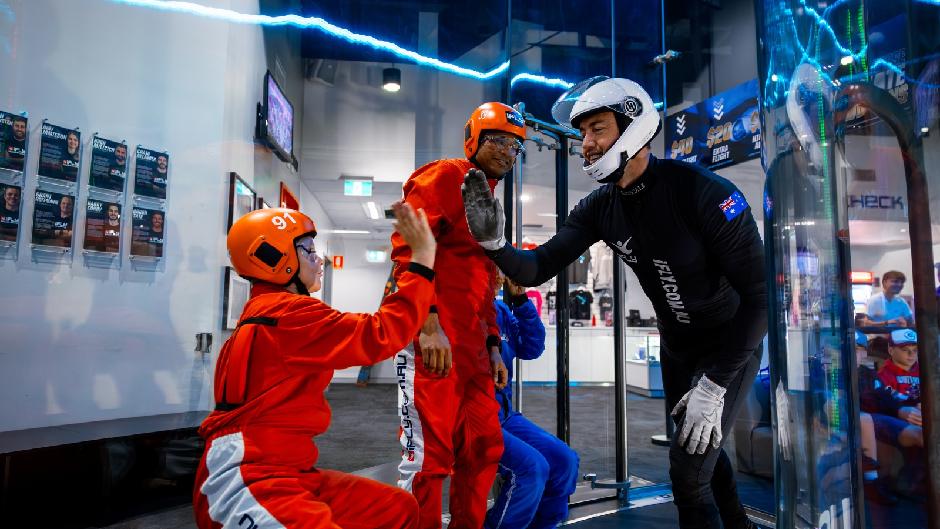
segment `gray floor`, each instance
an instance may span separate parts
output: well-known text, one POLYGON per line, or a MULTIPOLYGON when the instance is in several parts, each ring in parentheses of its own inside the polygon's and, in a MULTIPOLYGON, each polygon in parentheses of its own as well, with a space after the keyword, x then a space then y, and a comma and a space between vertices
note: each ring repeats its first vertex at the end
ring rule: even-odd
MULTIPOLYGON (((333 411, 333 422, 328 432, 316 440, 321 453, 318 466, 350 472, 397 461, 400 452, 397 442, 398 418, 396 412, 397 385, 385 384, 359 388, 349 384, 334 384, 327 395, 333 411)), ((612 387, 573 387, 570 394, 572 446, 580 453, 582 473, 595 472, 601 478, 613 478, 615 470, 614 404, 612 387)), ((653 482, 663 483, 668 480, 666 448, 651 445, 649 435, 665 432, 664 405, 662 399, 651 399, 630 395, 628 402, 629 430, 629 473, 653 482)), ((190 505, 185 505, 153 512, 109 526, 113 529, 194 529, 190 505)), ((555 387, 524 387, 523 412, 535 422, 551 432, 555 432, 555 387)), ((767 511, 773 506, 772 482, 739 474, 742 496, 746 502, 767 511)), ((673 511, 671 504, 650 513, 649 523, 673 511)), ((674 521, 670 521, 662 527, 674 527, 674 521)), ((606 527, 616 525, 596 525, 606 527)))

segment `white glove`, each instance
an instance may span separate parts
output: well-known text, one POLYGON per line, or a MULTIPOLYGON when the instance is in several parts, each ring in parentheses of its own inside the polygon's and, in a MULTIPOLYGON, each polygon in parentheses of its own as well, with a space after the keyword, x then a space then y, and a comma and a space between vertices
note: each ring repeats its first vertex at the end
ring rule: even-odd
POLYGON ((468 225, 471 233, 475 240, 486 250, 495 251, 505 246, 505 216, 500 202, 492 194, 483 171, 476 169, 470 169, 466 174, 461 188, 468 225))
POLYGON ((679 447, 687 443, 686 450, 689 454, 704 454, 710 443, 715 449, 719 448, 722 439, 721 420, 723 410, 725 389, 710 380, 702 374, 696 386, 687 392, 672 410, 671 414, 675 419, 685 411, 678 439, 679 447))

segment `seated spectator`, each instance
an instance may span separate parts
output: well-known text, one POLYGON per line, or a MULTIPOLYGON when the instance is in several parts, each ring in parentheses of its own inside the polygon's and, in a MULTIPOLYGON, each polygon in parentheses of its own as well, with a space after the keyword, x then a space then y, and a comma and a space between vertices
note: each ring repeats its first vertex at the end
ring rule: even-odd
MULTIPOLYGON (((892 494, 887 486, 884 478, 879 476, 879 468, 876 436, 873 416, 863 410, 860 415, 860 428, 861 434, 863 478, 865 497, 869 500, 884 505, 895 505, 898 501, 896 496, 892 494)), ((875 397, 876 406, 866 406, 870 408, 877 407, 877 393, 874 387, 875 371, 870 365, 871 361, 868 357, 868 338, 862 333, 856 330, 856 355, 858 368, 859 390, 862 395, 862 407, 866 408, 865 398, 875 397)))
POLYGON ((878 380, 894 394, 895 398, 901 403, 897 412, 897 417, 905 421, 907 425, 904 430, 905 436, 899 438, 902 446, 923 446, 922 418, 921 413, 919 367, 917 359, 917 335, 915 331, 910 329, 901 329, 890 333, 889 358, 878 372, 878 380))
POLYGON ((544 350, 546 332, 535 306, 528 298, 524 288, 503 277, 500 272, 498 279, 505 282, 504 301, 496 300, 497 323, 501 334, 501 355, 509 373, 505 388, 496 390, 496 399, 500 405, 499 416, 503 430, 504 451, 499 464, 499 472, 504 481, 501 490, 487 516, 484 525, 484 529, 513 528, 554 528, 568 517, 568 497, 575 491, 579 459, 576 453, 562 441, 545 431, 512 408, 512 382, 514 359, 530 360, 538 358, 544 350))
POLYGON ((896 412, 882 416, 873 415, 877 440, 884 442, 891 443, 901 448, 904 455, 904 465, 897 483, 899 491, 920 500, 926 484, 926 477, 923 452, 924 440, 921 410, 919 368, 917 360, 917 333, 910 329, 899 329, 890 334, 888 353, 890 357, 877 373, 876 388, 883 388, 882 394, 890 395, 896 412))
POLYGON ((863 326, 908 327, 913 327, 914 323, 912 311, 906 301, 899 296, 906 280, 905 274, 898 271, 887 271, 882 278, 882 292, 874 294, 866 303, 866 317, 862 320, 863 326))

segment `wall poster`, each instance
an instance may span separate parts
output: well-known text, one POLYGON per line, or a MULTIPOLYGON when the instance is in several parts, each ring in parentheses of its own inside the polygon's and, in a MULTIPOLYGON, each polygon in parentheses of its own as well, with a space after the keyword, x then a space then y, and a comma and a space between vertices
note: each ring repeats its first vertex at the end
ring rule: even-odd
POLYGON ((140 208, 134 207, 132 211, 132 219, 133 223, 130 256, 163 257, 164 239, 165 211, 160 210, 140 208))
POLYGON ((17 241, 21 207, 22 187, 11 184, 0 184, 0 191, 2 191, 2 203, 0 203, 0 241, 13 242, 17 241))
POLYGON ((81 145, 80 134, 77 129, 71 129, 43 122, 41 129, 40 158, 38 172, 39 176, 58 179, 73 182, 77 182, 81 156, 81 145))
POLYGON ((280 182, 280 194, 279 207, 293 209, 299 211, 300 207, 298 198, 284 182, 280 182))
POLYGON ((232 330, 236 328, 245 305, 249 301, 251 285, 249 281, 238 275, 232 267, 225 267, 224 295, 223 300, 223 329, 232 330))
POLYGON ((166 199, 166 192, 168 181, 168 163, 169 157, 168 153, 156 151, 138 146, 136 150, 135 182, 134 191, 136 195, 162 199, 166 199))
POLYGON ((83 248, 87 250, 111 253, 118 253, 120 246, 121 224, 121 204, 97 200, 89 198, 86 203, 86 210, 85 233, 83 248))
POLYGON ((33 217, 32 244, 70 248, 72 243, 75 196, 42 190, 36 190, 33 217))
POLYGON ((93 139, 92 144, 91 165, 89 182, 91 186, 112 191, 123 192, 127 173, 127 144, 114 141, 96 135, 93 139))
POLYGON ((231 228, 232 224, 244 215, 257 208, 257 195, 253 189, 235 172, 230 172, 230 179, 229 213, 227 231, 231 228))
POLYGON ((28 128, 28 121, 26 117, 8 112, 0 111, 0 169, 5 169, 22 172, 27 154, 28 128))

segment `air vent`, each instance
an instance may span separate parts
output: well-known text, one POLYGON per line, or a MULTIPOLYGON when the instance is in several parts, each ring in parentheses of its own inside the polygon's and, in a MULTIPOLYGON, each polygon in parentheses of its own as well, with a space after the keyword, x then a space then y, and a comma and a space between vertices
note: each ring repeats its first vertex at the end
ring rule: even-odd
POLYGON ((545 226, 542 224, 523 224, 522 227, 525 228, 542 228, 545 226))

